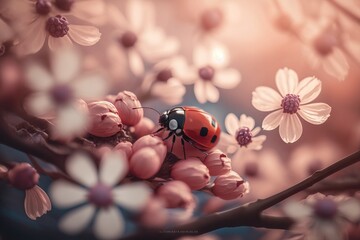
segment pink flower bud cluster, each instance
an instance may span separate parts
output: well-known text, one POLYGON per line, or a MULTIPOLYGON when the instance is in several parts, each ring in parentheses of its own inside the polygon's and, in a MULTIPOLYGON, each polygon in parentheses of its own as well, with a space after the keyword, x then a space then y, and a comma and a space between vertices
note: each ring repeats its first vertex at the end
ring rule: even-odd
POLYGON ((118 92, 118 95, 108 95, 105 101, 100 101, 92 102, 88 104, 90 118, 92 123, 88 130, 89 133, 98 137, 109 137, 118 133, 123 127, 123 125, 134 126, 134 131, 136 136, 141 136, 149 133, 154 129, 154 124, 148 119, 142 121, 143 117, 143 110, 139 101, 134 93, 128 91, 118 92))

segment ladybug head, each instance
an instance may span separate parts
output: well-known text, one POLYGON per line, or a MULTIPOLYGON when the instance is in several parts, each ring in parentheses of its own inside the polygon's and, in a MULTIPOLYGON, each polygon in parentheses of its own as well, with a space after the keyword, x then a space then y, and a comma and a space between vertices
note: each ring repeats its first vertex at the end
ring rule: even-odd
POLYGON ((159 122, 160 126, 165 127, 169 117, 168 112, 169 111, 165 111, 164 113, 160 115, 159 120, 159 122))

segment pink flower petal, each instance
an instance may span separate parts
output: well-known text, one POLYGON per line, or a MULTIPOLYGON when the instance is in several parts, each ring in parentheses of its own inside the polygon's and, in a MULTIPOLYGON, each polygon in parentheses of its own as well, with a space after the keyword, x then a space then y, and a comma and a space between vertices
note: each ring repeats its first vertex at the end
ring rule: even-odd
POLYGON ((205 83, 201 80, 197 80, 194 85, 194 92, 195 96, 199 103, 203 103, 202 104, 207 102, 205 86, 205 83))
POLYGON ((239 121, 235 114, 231 113, 227 115, 225 119, 225 126, 227 131, 230 135, 235 136, 236 131, 238 130, 240 126, 238 125, 239 121))
POLYGON ((35 187, 29 190, 26 190, 26 194, 24 203, 25 211, 27 215, 30 219, 34 220, 38 217, 44 215, 47 211, 51 210, 51 204, 50 200, 47 195, 39 186, 35 186, 35 187))
POLYGON ((68 33, 72 40, 81 45, 86 46, 91 46, 95 44, 100 40, 101 34, 98 28, 92 26, 74 25, 69 25, 69 31, 68 33))
POLYGON ((49 35, 48 41, 48 45, 50 49, 50 50, 54 51, 64 49, 69 48, 73 45, 70 39, 66 34, 64 37, 55 38, 50 36, 49 35))
POLYGON ((280 108, 281 106, 282 97, 274 89, 267 87, 266 87, 260 86, 262 87, 257 87, 253 93, 252 94, 252 105, 257 109, 261 111, 272 111, 280 108))
POLYGON ((240 117, 240 119, 238 125, 240 127, 247 127, 251 130, 253 129, 255 125, 255 121, 252 117, 248 116, 247 116, 244 114, 243 113, 240 117))
POLYGON ((131 49, 127 52, 128 54, 129 67, 134 75, 138 77, 143 75, 145 70, 144 63, 141 57, 137 51, 131 49))
POLYGON ((94 205, 88 204, 86 205, 73 210, 60 219, 59 226, 60 230, 69 234, 76 234, 82 231, 90 222, 94 214, 96 209, 94 205))
POLYGON ((30 64, 26 69, 26 82, 29 87, 34 90, 39 91, 43 91, 48 90, 52 85, 53 87, 54 80, 53 78, 49 73, 43 66, 36 64, 30 64))
POLYGON ((100 166, 99 177, 101 182, 111 186, 113 186, 118 183, 118 182, 124 178, 128 171, 128 161, 126 155, 122 152, 109 152, 104 155, 101 161, 100 166))
POLYGON ((278 89, 282 96, 284 96, 287 94, 289 94, 294 93, 296 88, 298 84, 298 77, 296 73, 296 72, 291 69, 285 68, 281 69, 279 69, 276 74, 276 84, 278 89))
POLYGON ((335 48, 334 48, 333 52, 323 60, 323 65, 324 69, 327 73, 341 81, 343 81, 347 75, 349 70, 349 65, 344 54, 339 49, 335 48))
POLYGON ((141 211, 141 210, 146 204, 149 200, 152 193, 152 192, 146 184, 139 182, 135 183, 131 183, 122 185, 113 189, 113 191, 114 201, 118 204, 130 210, 135 211, 141 211))
POLYGON ((34 93, 27 97, 25 102, 24 104, 24 108, 26 112, 32 115, 40 118, 49 119, 53 118, 55 114, 54 113, 55 107, 50 97, 47 93, 43 92, 37 92, 39 93, 34 93))
POLYGON ((68 158, 66 162, 66 170, 68 174, 76 180, 88 187, 91 187, 95 185, 98 181, 97 173, 95 165, 92 161, 87 155, 80 153, 75 153, 68 158))
POLYGON ((61 48, 56 51, 52 56, 51 60, 52 70, 54 74, 55 80, 60 83, 66 83, 74 79, 78 73, 81 67, 81 60, 79 54, 73 49, 63 49, 61 48))
POLYGON ((345 200, 345 201, 340 203, 338 207, 338 208, 342 215, 352 222, 358 222, 356 221, 360 220, 360 203, 358 200, 352 199, 348 199, 350 200, 345 200))
POLYGON ((94 232, 96 237, 100 239, 115 239, 120 237, 123 233, 125 229, 125 221, 116 206, 112 206, 110 207, 105 209, 105 208, 100 209, 95 219, 94 226, 94 232))
POLYGON ((87 199, 87 191, 83 188, 79 186, 72 183, 67 182, 67 181, 60 180, 58 181, 57 181, 52 184, 49 192, 52 200, 55 205, 60 208, 64 208, 71 207, 86 201, 87 199))
POLYGON ((265 130, 272 130, 278 127, 280 123, 282 120, 284 114, 283 113, 281 109, 271 113, 265 117, 262 123, 262 128, 265 130))
POLYGON ((291 143, 295 142, 301 137, 302 133, 302 125, 297 115, 295 114, 283 114, 283 117, 280 123, 279 132, 282 139, 285 143, 291 143))
POLYGON ((235 87, 239 84, 241 80, 241 76, 239 72, 235 69, 230 68, 228 69, 220 70, 216 72, 214 77, 213 81, 212 81, 214 85, 220 88, 227 89, 231 89, 235 87))
POLYGON ((321 90, 321 81, 318 79, 314 77, 308 77, 300 81, 300 82, 295 91, 296 92, 294 93, 299 95, 301 100, 301 104, 305 104, 310 102, 312 101, 320 94, 321 90))
POLYGON ((84 74, 86 75, 81 76, 71 83, 73 89, 75 93, 76 97, 80 98, 86 101, 94 101, 100 99, 105 96, 108 91, 108 87, 106 81, 103 76, 102 76, 98 74, 84 74))
POLYGON ((205 94, 208 101, 213 103, 218 102, 219 98, 220 98, 220 94, 218 90, 212 83, 208 82, 206 82, 205 85, 205 94))
POLYGON ((331 108, 328 104, 322 103, 311 103, 313 104, 302 105, 300 106, 300 110, 298 112, 301 117, 308 122, 317 125, 324 123, 328 118, 330 116, 331 108))

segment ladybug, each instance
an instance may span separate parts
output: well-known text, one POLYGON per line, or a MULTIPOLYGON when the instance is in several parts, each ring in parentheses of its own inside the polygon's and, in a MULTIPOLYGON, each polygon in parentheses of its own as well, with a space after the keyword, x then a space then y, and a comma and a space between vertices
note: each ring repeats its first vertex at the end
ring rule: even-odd
POLYGON ((215 147, 219 140, 221 130, 219 125, 215 118, 210 114, 201 109, 195 107, 185 106, 180 107, 175 107, 171 109, 166 111, 160 115, 159 122, 161 128, 156 132, 159 132, 165 129, 169 131, 168 136, 162 140, 166 140, 173 136, 172 143, 171 152, 172 152, 176 137, 180 137, 184 152, 184 156, 186 159, 184 141, 188 142, 191 145, 195 148, 203 152, 205 152, 215 147))

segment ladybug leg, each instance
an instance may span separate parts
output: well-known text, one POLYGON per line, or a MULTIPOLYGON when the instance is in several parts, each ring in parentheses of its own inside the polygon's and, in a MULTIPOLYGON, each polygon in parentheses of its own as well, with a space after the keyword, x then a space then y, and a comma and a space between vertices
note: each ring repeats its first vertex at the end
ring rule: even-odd
POLYGON ((174 132, 170 132, 167 137, 166 137, 163 139, 161 140, 165 141, 171 137, 172 135, 173 137, 174 132))
POLYGON ((183 150, 184 158, 185 160, 186 158, 185 145, 184 140, 185 139, 181 138, 181 142, 183 150))
POLYGON ((172 142, 172 144, 170 152, 171 154, 173 151, 173 149, 176 138, 176 135, 173 135, 172 142))
POLYGON ((162 127, 160 128, 151 134, 152 135, 154 135, 162 131, 163 130, 165 129, 162 127))

